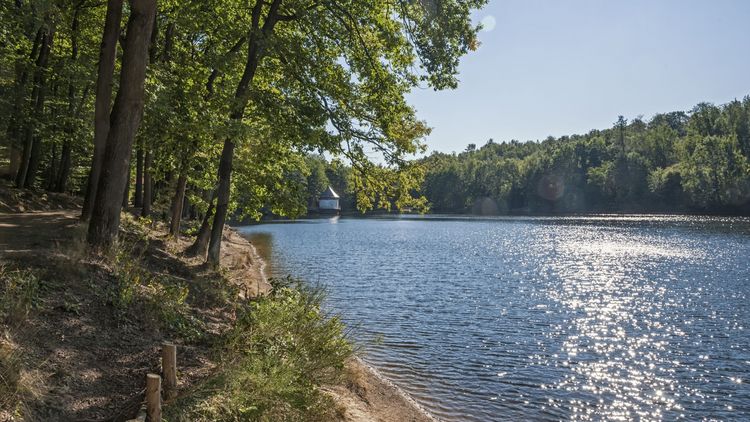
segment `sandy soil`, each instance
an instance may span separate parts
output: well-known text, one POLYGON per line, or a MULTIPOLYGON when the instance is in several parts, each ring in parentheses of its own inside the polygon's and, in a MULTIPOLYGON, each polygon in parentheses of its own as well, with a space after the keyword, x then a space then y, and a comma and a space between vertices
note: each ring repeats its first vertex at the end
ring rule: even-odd
MULTIPOLYGON (((140 406, 145 373, 159 372, 160 344, 174 340, 157 328, 143 312, 118 316, 107 297, 115 282, 105 264, 84 258, 82 243, 83 229, 78 222, 78 210, 15 213, 0 213, 0 264, 11 268, 34 269, 40 280, 39 304, 26 320, 16 326, 3 327, 13 336, 12 340, 23 353, 24 366, 33 372, 36 395, 28 403, 29 419, 43 421, 116 421, 129 419, 140 406)), ((206 377, 213 368, 209 348, 193 345, 183 345, 178 343, 180 358, 180 383, 185 388, 206 377)), ((150 271, 157 272, 165 271, 186 277, 197 272, 187 263, 166 252, 164 244, 156 241, 150 246, 147 262, 150 271)), ((201 308, 218 326, 228 318, 224 310, 209 303, 201 308)), ((9 418, 0 411, 0 422, 9 418)))
POLYGON ((347 364, 347 381, 342 385, 324 387, 325 391, 332 395, 339 406, 344 409, 343 420, 349 422, 388 422, 392 421, 421 422, 437 421, 401 389, 386 379, 374 369, 356 357, 347 364))

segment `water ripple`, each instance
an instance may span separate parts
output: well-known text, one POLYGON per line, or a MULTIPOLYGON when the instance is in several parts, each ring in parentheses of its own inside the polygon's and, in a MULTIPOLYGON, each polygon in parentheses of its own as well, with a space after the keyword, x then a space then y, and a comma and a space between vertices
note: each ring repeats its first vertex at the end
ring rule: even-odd
POLYGON ((750 240, 750 219, 671 216, 605 216, 555 218, 417 218, 370 220, 342 219, 336 225, 316 219, 296 224, 273 224, 242 228, 268 258, 273 274, 291 274, 329 286, 329 308, 342 313, 367 351, 366 359, 441 419, 454 421, 525 420, 750 420, 750 309, 748 305, 750 240))

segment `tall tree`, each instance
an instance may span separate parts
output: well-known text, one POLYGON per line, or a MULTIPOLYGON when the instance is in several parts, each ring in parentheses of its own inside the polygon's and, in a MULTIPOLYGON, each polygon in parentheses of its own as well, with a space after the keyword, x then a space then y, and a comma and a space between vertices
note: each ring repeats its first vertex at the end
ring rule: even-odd
POLYGON ((123 54, 119 88, 111 114, 111 125, 107 136, 104 157, 88 232, 88 241, 95 250, 107 249, 116 240, 119 227, 121 204, 129 169, 133 140, 141 119, 144 100, 144 86, 148 56, 148 50, 156 7, 156 0, 132 0, 123 54))
POLYGON ((36 64, 31 99, 33 105, 32 114, 26 124, 23 147, 23 152, 19 170, 16 179, 16 186, 29 188, 33 187, 40 158, 42 141, 38 133, 44 107, 46 91, 46 74, 55 31, 49 18, 42 29, 39 53, 36 64))
MULTIPOLYGON (((72 157, 73 139, 75 129, 74 116, 82 107, 85 100, 85 93, 82 95, 81 104, 76 106, 76 94, 77 88, 74 81, 75 75, 71 73, 68 83, 68 121, 66 124, 66 135, 62 146, 59 170, 56 172, 52 172, 54 179, 54 185, 53 189, 58 192, 64 192, 67 188, 68 178, 70 174, 72 157)), ((70 30, 70 55, 69 66, 73 69, 75 69, 79 55, 80 15, 86 0, 79 0, 75 5, 70 30)))
POLYGON ((99 178, 101 173, 108 134, 110 126, 110 114, 113 76, 115 67, 117 42, 120 32, 120 25, 122 14, 123 0, 108 0, 104 28, 102 33, 95 93, 94 138, 94 149, 87 184, 81 218, 84 221, 88 221, 91 216, 97 193, 99 178))
MULTIPOLYGON (((360 192, 366 192, 365 187, 405 193, 405 178, 382 177, 389 173, 370 163, 363 146, 370 145, 383 155, 388 164, 397 167, 405 164, 404 156, 419 149, 420 140, 428 130, 414 118, 414 112, 404 101, 403 94, 423 80, 438 89, 455 87, 459 57, 476 46, 476 28, 471 25, 470 12, 484 4, 483 0, 446 0, 438 2, 410 2, 399 0, 368 2, 349 0, 312 1, 274 0, 270 2, 255 1, 250 16, 246 62, 229 113, 230 121, 241 123, 250 99, 256 73, 261 65, 270 67, 262 69, 264 75, 280 74, 291 81, 277 80, 280 85, 298 84, 294 89, 305 98, 297 100, 297 109, 324 115, 336 133, 310 140, 308 145, 342 154, 356 163, 360 192), (414 72, 415 65, 419 65, 421 73, 414 72)), ((225 141, 219 164, 217 202, 207 259, 213 266, 219 263, 221 238, 229 207, 233 156, 237 139, 230 135, 225 141)), ((364 206, 372 205, 372 201, 361 201, 364 206)), ((382 205, 388 201, 376 201, 382 205)))

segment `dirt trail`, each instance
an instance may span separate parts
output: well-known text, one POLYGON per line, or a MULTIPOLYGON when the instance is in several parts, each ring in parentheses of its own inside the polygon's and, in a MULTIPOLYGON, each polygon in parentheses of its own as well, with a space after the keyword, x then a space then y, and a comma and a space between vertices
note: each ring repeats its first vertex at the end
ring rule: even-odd
POLYGON ((43 211, 23 213, 0 213, 0 259, 25 254, 34 254, 43 249, 49 250, 64 244, 73 237, 78 226, 77 212, 70 210, 63 210, 59 211, 43 211))
POLYGON ((71 261, 66 255, 74 251, 82 235, 76 210, 0 213, 0 262, 15 268, 33 268, 40 279, 40 290, 37 309, 16 332, 14 340, 24 352, 26 364, 35 374, 38 397, 30 403, 34 420, 64 421, 69 420, 103 420, 119 413, 129 413, 139 400, 140 372, 152 369, 153 365, 146 355, 155 353, 156 338, 150 333, 143 335, 123 335, 129 331, 135 331, 136 325, 114 320, 111 311, 98 294, 106 288, 108 277, 94 266, 71 261))

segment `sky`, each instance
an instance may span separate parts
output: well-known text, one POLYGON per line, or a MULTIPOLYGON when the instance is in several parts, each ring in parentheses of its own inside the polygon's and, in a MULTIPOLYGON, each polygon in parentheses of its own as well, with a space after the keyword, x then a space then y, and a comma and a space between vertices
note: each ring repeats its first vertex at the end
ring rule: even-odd
POLYGON ((498 142, 514 140, 542 140, 547 137, 586 133, 590 130, 611 127, 620 114, 629 119, 642 115, 646 120, 656 113, 690 109, 696 104, 704 101, 720 104, 750 95, 750 0, 490 0, 489 4, 473 16, 477 22, 484 21, 486 28, 478 35, 482 46, 461 60, 459 86, 456 90, 436 92, 428 88, 415 89, 407 98, 433 130, 427 141, 429 151, 462 151, 470 142, 482 146, 491 138, 498 142))

